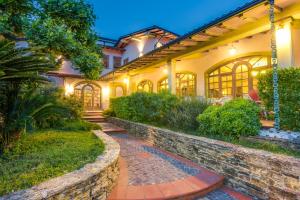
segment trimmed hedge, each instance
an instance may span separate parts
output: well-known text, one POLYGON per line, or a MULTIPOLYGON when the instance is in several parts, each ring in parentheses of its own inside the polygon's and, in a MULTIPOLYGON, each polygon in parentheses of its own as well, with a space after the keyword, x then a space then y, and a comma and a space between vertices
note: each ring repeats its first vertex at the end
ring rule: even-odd
POLYGON ((198 126, 198 123, 196 119, 198 115, 204 111, 208 107, 209 103, 204 100, 199 100, 195 98, 190 98, 184 99, 168 93, 149 93, 139 92, 131 95, 122 97, 116 98, 111 99, 110 108, 109 110, 105 111, 105 115, 114 116, 124 119, 139 122, 152 124, 173 129, 186 130, 196 130, 198 126))
POLYGON ((261 126, 259 116, 260 109, 255 103, 248 100, 242 99, 236 99, 226 103, 222 106, 211 106, 206 109, 203 113, 199 115, 197 119, 200 124, 198 130, 200 135, 204 134, 224 136, 228 137, 237 138, 241 136, 250 136, 257 135, 259 131, 261 126))
MULTIPOLYGON (((279 92, 280 114, 280 122, 281 128, 289 130, 298 131, 300 130, 300 68, 286 68, 284 69, 278 69, 278 75, 279 79, 278 82, 279 86, 278 88, 279 92)), ((261 99, 268 110, 273 110, 273 76, 272 70, 265 73, 267 74, 259 76, 259 84, 258 82, 259 94, 261 99)))
POLYGON ((173 108, 177 103, 178 105, 179 100, 176 96, 166 93, 158 93, 160 94, 152 93, 138 92, 131 95, 117 98, 112 98, 110 105, 110 110, 105 113, 110 113, 110 114, 119 118, 125 119, 138 122, 155 122, 162 121, 166 114, 169 109, 173 108))

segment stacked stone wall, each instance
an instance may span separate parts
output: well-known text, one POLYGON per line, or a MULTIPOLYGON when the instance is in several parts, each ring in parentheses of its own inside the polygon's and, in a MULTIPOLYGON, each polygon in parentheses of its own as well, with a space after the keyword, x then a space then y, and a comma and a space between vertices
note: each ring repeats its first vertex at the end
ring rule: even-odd
POLYGON ((45 199, 49 200, 78 199, 95 199, 106 200, 116 182, 119 174, 119 167, 118 160, 120 152, 120 145, 110 137, 101 131, 94 131, 95 135, 101 139, 105 145, 105 151, 99 156, 97 158, 95 162, 90 164, 86 164, 83 168, 56 178, 51 179, 29 189, 18 191, 3 197, 0 197, 0 200, 40 200, 45 199))
POLYGON ((109 118, 108 121, 128 130, 129 133, 144 139, 158 147, 179 155, 195 162, 202 166, 224 175, 226 178, 225 184, 239 191, 247 194, 257 199, 287 199, 292 200, 300 199, 300 160, 292 157, 270 153, 265 151, 247 148, 232 144, 207 138, 189 135, 138 123, 128 121, 116 118, 109 118))

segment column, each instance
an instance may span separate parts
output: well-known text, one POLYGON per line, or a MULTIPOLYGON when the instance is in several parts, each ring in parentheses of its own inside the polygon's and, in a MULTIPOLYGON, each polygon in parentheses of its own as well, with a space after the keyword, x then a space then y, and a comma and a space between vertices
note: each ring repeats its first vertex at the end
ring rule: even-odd
POLYGON ((169 90, 171 94, 176 94, 176 62, 171 60, 168 60, 167 62, 168 78, 168 84, 169 90))
POLYGON ((297 36, 293 34, 297 33, 295 32, 295 28, 293 26, 293 22, 291 18, 288 19, 283 21, 278 22, 276 26, 276 41, 277 47, 278 61, 278 65, 280 68, 284 68, 288 67, 295 66, 295 61, 296 59, 294 54, 296 53, 295 50, 297 49, 297 45, 293 45, 296 40, 297 36))
POLYGON ((294 20, 292 23, 292 38, 293 56, 293 66, 298 67, 300 67, 300 35, 300 20, 294 20))

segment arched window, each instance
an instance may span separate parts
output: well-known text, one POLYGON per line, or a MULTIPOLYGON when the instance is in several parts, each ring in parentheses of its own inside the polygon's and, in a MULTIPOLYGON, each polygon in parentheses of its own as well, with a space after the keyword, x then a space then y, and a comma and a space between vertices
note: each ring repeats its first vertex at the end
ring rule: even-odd
POLYGON ((138 84, 137 89, 138 92, 153 92, 153 83, 149 80, 146 80, 142 81, 138 84))
POLYGON ((179 96, 196 96, 196 75, 192 73, 176 73, 176 94, 179 96))
POLYGON ((158 92, 167 91, 168 89, 168 78, 167 77, 162 79, 158 82, 157 87, 158 92))
POLYGON ((213 98, 219 98, 227 96, 236 97, 242 97, 248 94, 251 89, 257 89, 257 75, 264 73, 271 68, 270 58, 266 56, 252 56, 250 57, 245 57, 234 60, 227 63, 216 68, 208 73, 208 82, 207 80, 208 86, 208 97, 213 98))

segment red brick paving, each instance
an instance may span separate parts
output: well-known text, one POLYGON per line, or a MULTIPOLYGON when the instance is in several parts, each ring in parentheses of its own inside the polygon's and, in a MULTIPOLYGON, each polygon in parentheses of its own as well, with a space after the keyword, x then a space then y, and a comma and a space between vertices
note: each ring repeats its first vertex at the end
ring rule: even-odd
MULTIPOLYGON (((250 198, 227 187, 222 187, 224 178, 190 161, 179 156, 152 146, 149 147, 157 150, 164 155, 166 155, 172 159, 179 161, 185 165, 198 169, 201 172, 192 176, 189 174, 177 176, 175 180, 166 178, 168 177, 168 170, 170 170, 170 176, 172 176, 177 169, 176 168, 164 169, 165 174, 160 174, 159 169, 166 166, 159 166, 165 163, 164 162, 163 158, 154 158, 158 155, 143 151, 142 147, 149 144, 135 138, 129 137, 127 138, 122 136, 122 138, 114 137, 121 144, 121 156, 119 160, 120 166, 120 176, 117 185, 115 186, 108 199, 111 200, 150 200, 179 199, 190 200, 188 199, 211 200, 235 199, 238 200, 249 200, 250 198), (143 182, 131 182, 128 180, 141 178, 145 175, 149 178, 149 174, 156 176, 163 176, 158 178, 156 183, 150 184, 143 182), (160 159, 160 162, 156 162, 154 159, 160 159), (153 165, 153 168, 147 168, 149 165, 153 165), (145 168, 151 170, 153 171, 145 171, 145 168), (137 171, 132 171, 133 169, 137 171)), ((170 163, 166 163, 167 166, 170 165, 170 163)))

